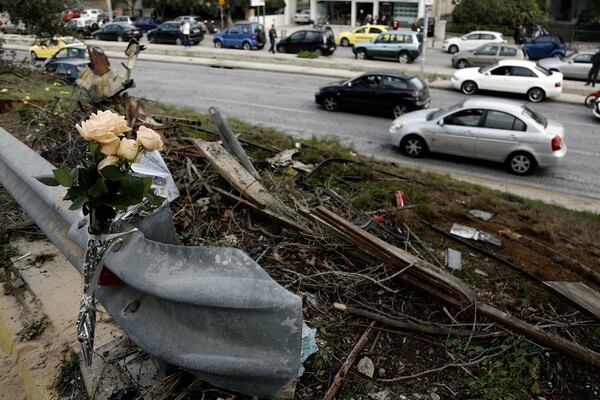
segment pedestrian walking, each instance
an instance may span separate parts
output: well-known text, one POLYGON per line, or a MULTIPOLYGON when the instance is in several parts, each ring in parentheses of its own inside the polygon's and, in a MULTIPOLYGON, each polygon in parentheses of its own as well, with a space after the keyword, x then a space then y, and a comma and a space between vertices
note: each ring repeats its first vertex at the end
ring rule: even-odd
POLYGON ((520 24, 516 24, 515 27, 513 37, 515 44, 521 44, 519 43, 520 39, 520 34, 522 27, 522 25, 520 24))
POLYGON ((189 48, 190 46, 190 25, 188 21, 187 20, 183 20, 181 26, 181 30, 183 37, 183 44, 185 48, 189 48))
POLYGON ((599 47, 595 54, 591 57, 592 66, 589 71, 587 81, 585 85, 585 86, 589 86, 591 82, 592 87, 596 87, 595 86, 600 69, 600 47, 599 47))
POLYGON ((274 23, 268 33, 269 35, 270 46, 269 51, 270 53, 271 51, 274 55, 275 53, 275 44, 277 36, 277 32, 276 31, 274 23))
POLYGON ((396 30, 400 28, 400 22, 396 19, 394 19, 392 23, 392 30, 396 30))
POLYGON ((543 28, 539 25, 538 24, 534 32, 533 33, 532 37, 535 39, 540 36, 547 35, 548 35, 548 32, 543 28))

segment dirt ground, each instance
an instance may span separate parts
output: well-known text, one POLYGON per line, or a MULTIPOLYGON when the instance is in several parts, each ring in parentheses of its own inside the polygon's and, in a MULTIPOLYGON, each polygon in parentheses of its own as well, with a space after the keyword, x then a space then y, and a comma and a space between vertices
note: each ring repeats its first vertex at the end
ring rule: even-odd
MULTIPOLYGON (((225 245, 233 243, 258 262, 279 284, 302 297, 305 323, 318 329, 317 342, 320 350, 305 362, 306 373, 298 380, 295 399, 321 399, 359 339, 372 326, 371 338, 360 353, 361 364, 373 362, 372 376, 368 376, 354 363, 338 392, 338 399, 565 399, 584 400, 600 398, 600 369, 473 313, 473 308, 453 305, 442 280, 428 285, 407 270, 400 274, 403 265, 395 259, 382 259, 380 250, 368 247, 376 240, 361 245, 352 234, 340 235, 314 218, 315 211, 319 206, 388 244, 417 257, 442 276, 458 280, 471 287, 477 299, 556 336, 572 341, 594 354, 600 352, 598 322, 548 290, 546 282, 583 282, 595 293, 600 283, 576 273, 572 265, 582 265, 600 274, 599 216, 577 212, 454 181, 442 176, 420 173, 396 165, 358 158, 351 149, 340 148, 336 143, 305 141, 298 147, 291 138, 281 137, 268 130, 232 124, 261 174, 260 183, 291 212, 277 211, 311 231, 307 234, 286 226, 277 218, 267 218, 256 208, 239 201, 244 195, 230 185, 184 137, 192 135, 215 141, 215 128, 205 121, 201 128, 180 121, 167 123, 161 131, 167 144, 163 155, 182 195, 171 204, 178 240, 185 245, 225 245), (461 242, 450 232, 455 223, 492 234, 501 244, 463 238, 461 242), (312 166, 309 174, 288 162, 281 165, 269 160, 281 150, 296 148, 293 160, 312 166), (460 271, 445 267, 449 248, 461 253, 460 271), (523 236, 519 241, 499 234, 508 229, 523 236), (403 192, 406 204, 400 208, 395 200, 395 192, 403 192), (482 211, 493 214, 487 222, 473 215, 482 211), (348 313, 333 308, 337 302, 352 307, 348 313)), ((78 154, 63 153, 64 143, 77 143, 69 129, 57 130, 32 142, 23 124, 12 123, 7 129, 19 135, 55 165, 76 162, 78 154)), ((182 377, 178 386, 171 386, 169 398, 247 398, 182 377)), ((3 212, 11 241, 29 233, 10 229, 27 219, 11 209, 3 212)), ((84 113, 65 116, 63 121, 84 119, 84 113)))

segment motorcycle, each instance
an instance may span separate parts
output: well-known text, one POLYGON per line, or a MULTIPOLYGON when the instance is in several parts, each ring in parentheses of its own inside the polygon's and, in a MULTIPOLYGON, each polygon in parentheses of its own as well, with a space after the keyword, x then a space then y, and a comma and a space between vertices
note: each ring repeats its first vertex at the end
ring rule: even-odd
POLYGON ((588 108, 594 108, 595 103, 598 98, 600 98, 600 90, 599 90, 588 95, 585 100, 584 103, 588 108))

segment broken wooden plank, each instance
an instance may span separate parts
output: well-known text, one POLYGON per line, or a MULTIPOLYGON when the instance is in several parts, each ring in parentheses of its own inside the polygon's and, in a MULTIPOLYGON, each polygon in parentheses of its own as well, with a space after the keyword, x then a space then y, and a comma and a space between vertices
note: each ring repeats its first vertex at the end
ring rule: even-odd
POLYGON ((198 139, 191 140, 197 148, 201 150, 202 156, 208 160, 213 168, 237 190, 246 198, 259 207, 264 208, 268 205, 274 205, 279 203, 257 179, 253 176, 231 155, 219 144, 215 142, 209 142, 198 139))
POLYGON ((590 317, 600 320, 600 293, 581 282, 567 282, 545 281, 544 284, 550 288, 555 294, 570 303, 576 308, 590 317))

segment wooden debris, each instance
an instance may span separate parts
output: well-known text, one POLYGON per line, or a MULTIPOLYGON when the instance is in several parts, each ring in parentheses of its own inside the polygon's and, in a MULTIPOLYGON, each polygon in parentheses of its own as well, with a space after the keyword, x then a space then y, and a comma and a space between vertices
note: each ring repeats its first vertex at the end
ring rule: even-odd
POLYGON ((481 333, 471 330, 450 327, 448 328, 424 323, 422 324, 406 320, 407 321, 402 321, 397 319, 393 319, 373 312, 349 306, 339 303, 334 303, 334 308, 344 312, 373 320, 398 329, 419 332, 434 335, 450 336, 471 337, 475 338, 504 336, 504 332, 491 332, 481 333))
MULTIPOLYGON (((426 291, 431 295, 458 308, 469 312, 478 317, 486 317, 501 325, 521 334, 538 343, 553 348, 573 357, 600 368, 600 354, 583 346, 547 332, 500 310, 492 306, 479 302, 472 289, 465 283, 443 273, 445 271, 433 271, 433 267, 411 255, 382 241, 378 238, 356 227, 349 222, 337 216, 323 207, 318 207, 312 211, 317 221, 336 234, 340 238, 354 245, 359 249, 370 252, 372 256, 391 266, 408 265, 396 275, 403 282, 419 289, 426 291)), ((442 229, 434 228, 445 234, 442 229)))
POLYGON ((569 302, 578 309, 593 318, 600 320, 600 294, 583 283, 581 282, 561 282, 545 281, 544 283, 558 296, 569 302))
POLYGON ((358 341, 346 360, 342 365, 329 388, 325 394, 322 400, 332 400, 340 388, 342 383, 345 376, 352 366, 364 348, 367 344, 374 329, 373 328, 375 322, 373 322, 370 327, 366 329, 366 330, 358 341))

